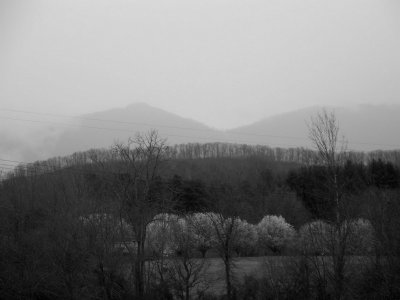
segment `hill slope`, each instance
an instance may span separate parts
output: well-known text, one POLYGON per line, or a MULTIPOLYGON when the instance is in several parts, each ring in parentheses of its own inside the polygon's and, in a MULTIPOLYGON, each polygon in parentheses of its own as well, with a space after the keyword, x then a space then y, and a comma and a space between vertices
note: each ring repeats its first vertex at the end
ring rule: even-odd
POLYGON ((59 138, 53 150, 54 154, 61 155, 69 154, 76 151, 86 150, 92 148, 110 147, 116 142, 127 142, 129 137, 133 137, 138 132, 145 132, 153 129, 157 129, 162 138, 166 138, 169 144, 185 143, 192 142, 205 142, 220 141, 222 138, 222 133, 199 122, 193 121, 151 106, 143 103, 136 103, 124 108, 118 108, 86 115, 80 117, 77 128, 66 130, 59 138))
MULTIPOLYGON (((348 140, 348 148, 352 150, 364 151, 396 149, 400 149, 400 134, 398 133, 400 129, 400 105, 380 106, 361 105, 355 108, 328 108, 327 111, 334 110, 338 121, 341 133, 348 140)), ((249 144, 265 144, 275 147, 312 147, 308 138, 308 131, 307 124, 310 120, 311 116, 315 115, 323 108, 319 107, 312 107, 287 113, 268 118, 243 127, 232 129, 227 132, 229 139, 246 139, 249 144)))
MULTIPOLYGON (((145 132, 151 129, 157 129, 161 137, 166 139, 169 144, 191 143, 224 142, 244 144, 258 144, 284 148, 295 147, 312 147, 309 140, 306 122, 322 108, 320 107, 311 107, 267 118, 249 125, 226 131, 214 129, 194 120, 188 119, 142 103, 137 103, 124 108, 118 108, 89 114, 78 117, 64 126, 58 126, 59 120, 55 119, 56 123, 50 125, 38 119, 42 127, 35 127, 37 123, 22 122, 16 123, 6 119, 1 121, 0 135, 1 139, 0 150, 2 159, 28 161, 69 154, 94 148, 108 148, 116 142, 126 142, 138 132, 145 132)), ((340 126, 341 132, 348 140, 348 149, 363 151, 400 149, 400 105, 378 106, 361 105, 355 108, 334 108, 340 126)), ((5 165, 4 169, 10 168, 5 165)))

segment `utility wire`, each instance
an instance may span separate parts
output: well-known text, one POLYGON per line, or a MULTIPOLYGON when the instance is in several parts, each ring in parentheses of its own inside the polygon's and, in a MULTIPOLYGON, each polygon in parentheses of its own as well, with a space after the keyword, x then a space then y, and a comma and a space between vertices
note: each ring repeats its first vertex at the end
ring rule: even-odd
POLYGON ((4 111, 21 113, 39 115, 45 116, 60 117, 74 119, 78 119, 92 121, 108 122, 111 123, 137 125, 142 125, 151 127, 152 126, 163 127, 165 128, 180 129, 198 131, 207 131, 212 130, 212 128, 208 129, 192 128, 187 127, 171 126, 172 125, 153 124, 140 122, 124 121, 119 120, 103 119, 87 117, 79 116, 73 116, 58 114, 44 113, 28 111, 19 110, 7 109, 0 109, 0 111, 4 111))
MULTIPOLYGON (((33 114, 49 116, 55 116, 67 118, 71 118, 93 121, 107 122, 120 124, 135 125, 140 125, 150 127, 168 128, 172 129, 187 130, 205 132, 209 132, 215 130, 212 128, 204 129, 185 127, 146 123, 125 121, 121 121, 106 119, 102 119, 82 117, 77 117, 62 115, 32 112, 29 114, 33 114)), ((40 123, 47 123, 61 125, 79 127, 85 127, 95 129, 100 129, 116 131, 126 131, 130 132, 133 130, 119 128, 99 127, 98 126, 84 125, 83 124, 77 125, 66 123, 58 122, 43 120, 35 120, 16 118, 0 116, 0 118, 5 119, 20 121, 24 121, 40 123)), ((230 134, 265 137, 280 138, 289 139, 306 140, 302 137, 288 136, 257 133, 234 131, 230 134)), ((216 134, 225 134, 225 131, 217 131, 216 134)), ((20 111, 19 112, 28 113, 30 112, 20 111)), ((0 109, 0 111, 4 111, 6 109, 0 109)))
MULTIPOLYGON (((17 113, 21 113, 37 115, 58 117, 79 119, 93 121, 107 122, 120 124, 141 125, 151 127, 168 128, 184 130, 198 131, 209 132, 212 128, 208 129, 204 129, 185 127, 146 123, 116 120, 85 117, 46 113, 29 111, 22 110, 6 109, 2 108, 0 111, 3 111, 17 113)), ((0 118, 19 121, 24 121, 38 123, 49 123, 59 125, 78 127, 84 127, 93 129, 113 131, 119 131, 132 132, 132 130, 126 129, 116 128, 102 127, 86 125, 76 125, 65 123, 49 121, 14 118, 0 116, 0 118)), ((272 138, 291 139, 307 141, 309 140, 302 137, 267 134, 235 131, 233 130, 232 134, 251 136, 268 137, 272 138)), ((349 144, 353 144, 373 146, 400 147, 400 145, 375 143, 361 142, 349 142, 349 144)), ((168 136, 181 137, 187 137, 189 136, 174 135, 172 134, 168 136)), ((210 138, 199 137, 195 138, 202 139, 208 139, 210 138)), ((284 145, 287 146, 293 147, 297 147, 293 145, 284 145)), ((228 142, 230 140, 224 139, 228 142)), ((247 141, 242 141, 245 143, 247 141)))
MULTIPOLYGON (((174 126, 162 124, 153 124, 140 122, 124 121, 108 119, 103 119, 87 117, 79 116, 71 116, 67 115, 46 113, 27 111, 22 110, 6 109, 0 109, 0 111, 14 112, 21 113, 38 115, 47 116, 59 117, 84 120, 93 121, 107 122, 120 124, 141 125, 152 127, 156 127, 178 129, 208 132, 214 130, 213 128, 203 129, 199 128, 187 127, 174 126)), ((259 136, 272 137, 281 138, 296 139, 305 140, 301 137, 289 136, 281 136, 269 134, 257 133, 246 132, 234 131, 234 134, 244 135, 259 136)), ((225 131, 220 131, 223 133, 225 131)))
MULTIPOLYGON (((134 132, 130 129, 114 128, 102 127, 82 125, 76 125, 65 123, 49 121, 35 120, 15 118, 6 117, 0 116, 0 119, 3 119, 19 121, 36 123, 47 124, 60 125, 65 127, 82 128, 80 127, 101 130, 127 132, 134 132)), ((205 140, 209 141, 214 138, 221 142, 242 143, 250 143, 250 141, 242 140, 236 140, 216 137, 210 136, 209 137, 189 136, 173 134, 165 134, 166 137, 172 137, 191 138, 195 137, 197 139, 205 140)), ((298 147, 297 145, 291 144, 285 144, 279 143, 273 145, 278 145, 286 147, 298 147)), ((277 138, 279 136, 274 136, 277 138)))

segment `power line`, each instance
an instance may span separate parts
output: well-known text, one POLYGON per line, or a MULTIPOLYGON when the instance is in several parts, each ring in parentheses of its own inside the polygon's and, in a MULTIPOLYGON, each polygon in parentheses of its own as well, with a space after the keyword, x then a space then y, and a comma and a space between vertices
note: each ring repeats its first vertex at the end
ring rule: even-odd
POLYGON ((212 128, 208 129, 203 129, 186 127, 172 126, 171 125, 153 124, 140 122, 124 121, 119 120, 103 119, 86 117, 78 116, 71 116, 59 114, 44 113, 28 111, 21 110, 7 109, 0 109, 0 111, 16 112, 20 113, 31 114, 46 116, 61 117, 65 118, 78 119, 92 121, 108 122, 112 123, 134 125, 139 125, 150 126, 148 127, 154 126, 175 129, 180 129, 198 131, 208 131, 212 130, 212 128))
MULTIPOLYGON (((38 115, 47 116, 59 117, 84 120, 93 121, 107 122, 120 124, 137 125, 141 125, 151 127, 157 127, 175 129, 196 131, 205 132, 209 132, 213 130, 212 128, 204 129, 189 127, 174 126, 162 124, 154 124, 139 122, 125 121, 106 119, 93 118, 78 116, 71 116, 59 114, 55 114, 35 112, 19 110, 7 109, 0 109, 0 111, 16 112, 21 113, 38 115)), ((244 132, 236 131, 230 134, 247 135, 265 137, 292 139, 304 140, 304 137, 287 136, 283 136, 268 134, 258 133, 244 132)), ((57 124, 61 124, 70 126, 74 124, 56 122, 48 121, 42 121, 57 124)), ((89 126, 89 128, 100 129, 111 129, 107 128, 93 126, 89 126)), ((8 117, 0 117, 0 118, 4 118, 16 120, 24 120, 26 119, 16 119, 8 117)), ((31 122, 41 122, 36 120, 26 120, 31 122)), ((218 131, 215 133, 224 133, 224 131, 218 131)), ((87 125, 78 125, 82 127, 87 127, 87 125)), ((113 129, 112 130, 125 130, 123 129, 113 129)))
MULTIPOLYGON (((48 121, 36 120, 13 118, 0 116, 0 119, 4 119, 18 121, 29 122, 43 124, 47 124, 60 125, 65 127, 82 128, 80 127, 86 128, 100 130, 128 132, 132 132, 133 130, 118 128, 99 127, 95 126, 80 125, 76 125, 65 123, 48 121)), ((194 138, 205 140, 210 142, 210 140, 215 139, 221 142, 244 143, 248 143, 251 141, 233 139, 229 139, 209 136, 210 137, 201 137, 197 136, 194 138)), ((173 134, 165 134, 165 136, 170 137, 192 138, 195 136, 189 136, 173 134)), ((274 145, 278 145, 286 147, 298 147, 297 145, 291 144, 287 144, 277 143, 274 145)), ((280 136, 274 136, 277 138, 280 136)), ((282 138, 288 138, 287 136, 282 138)))
MULTIPOLYGON (((213 130, 212 128, 207 129, 203 129, 187 127, 173 126, 162 124, 154 124, 139 122, 126 121, 107 119, 94 118, 78 116, 72 116, 60 114, 56 114, 12 109, 2 108, 0 111, 19 113, 31 114, 45 116, 61 117, 66 118, 80 119, 84 120, 106 122, 120 124, 141 125, 151 127, 156 127, 195 131, 206 132, 213 130)), ((259 133, 235 131, 229 134, 240 135, 264 137, 286 139, 292 139, 306 141, 304 140, 309 140, 303 137, 278 135, 259 133)), ((366 145, 373 146, 400 147, 400 145, 388 144, 373 143, 358 141, 354 142, 354 141, 349 143, 351 144, 366 145)), ((118 131, 125 131, 130 132, 133 130, 129 130, 118 128, 114 128, 93 126, 87 125, 78 125, 81 127, 103 130, 118 131)), ((54 124, 69 126, 73 126, 72 124, 56 122, 46 121, 31 120, 21 119, 15 119, 7 117, 0 117, 0 118, 4 118, 16 120, 41 123, 46 122, 54 124)), ((173 135, 169 136, 184 137, 188 136, 173 135)), ((203 139, 208 139, 201 137, 197 137, 203 139)))
MULTIPOLYGON (((122 124, 141 125, 151 127, 156 127, 187 130, 208 132, 213 129, 203 129, 184 127, 145 123, 124 121, 106 119, 102 119, 82 117, 76 117, 58 114, 43 113, 8 109, 0 109, 0 111, 16 112, 20 113, 33 114, 47 116, 53 116, 79 119, 115 123, 122 124)), ((115 128, 86 125, 77 125, 66 123, 43 120, 35 120, 0 116, 1 119, 44 124, 50 124, 67 127, 80 128, 86 128, 99 130, 127 132, 132 132, 132 129, 115 128)), ((264 137, 308 141, 308 139, 301 137, 277 135, 236 131, 227 134, 264 137)), ((208 137, 201 137, 197 136, 196 139, 209 140, 214 138, 220 141, 231 142, 235 143, 239 142, 244 143, 254 143, 247 140, 236 140, 210 136, 208 137)), ((373 146, 400 147, 400 145, 360 142, 349 142, 349 144, 373 146)), ((188 138, 193 138, 193 136, 189 136, 172 134, 166 134, 166 136, 188 138)), ((286 144, 279 143, 278 145, 288 147, 298 147, 298 145, 286 144)), ((223 132, 216 132, 216 134, 225 134, 227 133, 223 132)))
MULTIPOLYGON (((58 114, 46 113, 27 111, 23 110, 5 109, 0 109, 0 111, 16 112, 19 113, 32 114, 46 116, 61 117, 65 118, 78 119, 93 121, 107 122, 120 124, 141 125, 152 127, 152 126, 165 128, 178 129, 208 132, 214 130, 213 128, 204 129, 189 127, 174 126, 162 124, 153 124, 140 122, 124 121, 108 119, 103 119, 86 117, 78 116, 73 116, 58 114)), ((258 136, 274 137, 279 138, 299 139, 303 140, 305 139, 301 137, 289 136, 280 136, 268 134, 258 133, 241 132, 235 131, 234 134, 238 134, 258 136)))

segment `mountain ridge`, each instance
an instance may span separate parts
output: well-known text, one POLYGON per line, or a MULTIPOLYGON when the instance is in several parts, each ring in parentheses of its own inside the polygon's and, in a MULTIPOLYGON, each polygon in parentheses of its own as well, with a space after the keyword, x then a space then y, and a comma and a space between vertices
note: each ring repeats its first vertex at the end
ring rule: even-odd
MULTIPOLYGON (((0 149, 3 158, 28 161, 56 156, 68 155, 78 151, 83 151, 93 148, 108 148, 116 142, 125 142, 138 132, 144 132, 154 129, 158 130, 160 137, 165 138, 169 144, 220 142, 256 145, 257 144, 285 148, 297 147, 312 148, 308 135, 307 122, 323 108, 319 106, 313 106, 264 118, 253 123, 228 130, 219 130, 192 119, 183 117, 142 102, 131 104, 125 107, 99 111, 78 116, 72 124, 61 130, 49 124, 47 130, 32 130, 32 133, 19 136, 7 131, 5 125, 0 131, 2 138, 0 149)), ((364 151, 400 149, 400 137, 397 132, 400 128, 400 105, 363 105, 352 107, 327 107, 328 111, 334 110, 342 133, 349 142, 349 150, 364 151)))
MULTIPOLYGON (((349 144, 349 150, 364 151, 400 149, 400 136, 396 133, 400 126, 400 105, 373 105, 363 104, 353 108, 347 107, 325 107, 328 112, 333 110, 338 122, 341 136, 343 135, 349 144)), ((239 132, 246 132, 259 134, 263 134, 270 137, 269 142, 272 143, 298 147, 312 147, 308 135, 308 130, 307 123, 311 122, 311 117, 322 111, 325 108, 321 106, 313 106, 263 119, 248 125, 235 128, 228 132, 234 137, 239 132), (296 143, 295 145, 287 144, 288 140, 296 143)), ((250 143, 258 143, 257 139, 251 139, 250 143)))
POLYGON ((199 140, 214 141, 220 140, 220 131, 213 129, 202 123, 191 119, 182 117, 159 108, 143 103, 135 103, 123 108, 115 108, 108 110, 82 115, 80 117, 80 127, 76 130, 70 130, 63 133, 55 147, 54 152, 64 155, 77 151, 81 151, 93 148, 99 148, 108 147, 117 142, 127 142, 127 140, 138 132, 145 132, 155 128, 161 137, 166 137, 170 143, 177 144, 177 143, 196 142, 199 140), (104 122, 114 123, 115 124, 105 126, 104 122), (195 131, 197 135, 191 135, 191 131, 195 131), (86 138, 90 135, 90 139, 86 138))

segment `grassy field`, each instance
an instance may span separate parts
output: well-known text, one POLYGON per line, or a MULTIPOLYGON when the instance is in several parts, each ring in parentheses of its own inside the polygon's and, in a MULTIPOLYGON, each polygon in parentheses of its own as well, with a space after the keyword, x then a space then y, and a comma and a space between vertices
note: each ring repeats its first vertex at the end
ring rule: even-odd
MULTIPOLYGON (((302 256, 265 256, 263 257, 240 257, 234 258, 233 277, 234 286, 236 286, 243 283, 246 276, 253 276, 258 279, 265 278, 271 279, 284 278, 290 274, 292 267, 300 262, 302 256)), ((214 295, 221 295, 225 294, 225 277, 223 261, 220 258, 214 257, 212 258, 205 258, 205 267, 202 279, 203 282, 196 288, 192 290, 192 294, 197 294, 197 290, 205 292, 214 295)), ((348 258, 348 268, 352 270, 352 272, 361 272, 371 261, 369 257, 353 256, 348 258)), ((323 259, 327 265, 331 265, 331 257, 324 256, 326 257, 313 257, 318 260, 318 265, 320 265, 323 259)), ((149 263, 148 268, 154 266, 155 261, 149 263)), ((164 260, 165 263, 172 262, 171 258, 164 260)), ((125 272, 129 273, 128 268, 125 272)))
MULTIPOLYGON (((259 278, 270 275, 269 273, 273 273, 277 276, 277 273, 284 272, 286 265, 293 262, 295 259, 294 257, 280 256, 270 256, 266 257, 243 257, 234 259, 233 278, 234 284, 243 283, 245 276, 252 276, 259 278)), ((225 282, 224 265, 221 259, 217 258, 206 258, 208 268, 205 271, 205 276, 208 285, 207 292, 217 295, 225 294, 225 282)))
MULTIPOLYGON (((265 274, 266 266, 270 264, 277 266, 283 271, 285 262, 289 260, 289 257, 283 257, 275 256, 273 257, 243 257, 234 259, 233 276, 233 281, 235 284, 243 282, 244 276, 254 276, 260 278, 265 274)), ((202 275, 202 283, 197 288, 198 290, 202 290, 215 295, 221 295, 225 293, 225 277, 223 261, 219 258, 205 258, 204 267, 204 271, 202 275)), ((147 265, 148 269, 154 269, 156 261, 154 261, 147 265)), ((168 264, 168 261, 172 262, 172 259, 167 259, 163 262, 168 264)), ((127 267, 126 273, 127 275, 130 271, 127 267)), ((192 292, 196 293, 196 289, 192 292)))
MULTIPOLYGON (((233 271, 234 281, 237 284, 243 283, 245 276, 253 276, 258 279, 265 277, 271 279, 288 276, 286 275, 291 269, 293 267, 300 262, 301 256, 266 256, 264 257, 247 257, 235 258, 233 271)), ((208 285, 207 292, 216 295, 220 295, 225 293, 225 288, 224 265, 221 259, 217 258, 208 258, 206 259, 208 267, 205 271, 205 276, 208 285)), ((353 256, 348 259, 348 268, 355 272, 361 272, 371 261, 368 257, 353 256)), ((313 259, 318 259, 320 266, 323 259, 328 266, 331 262, 331 257, 323 257, 315 258, 313 259)))

